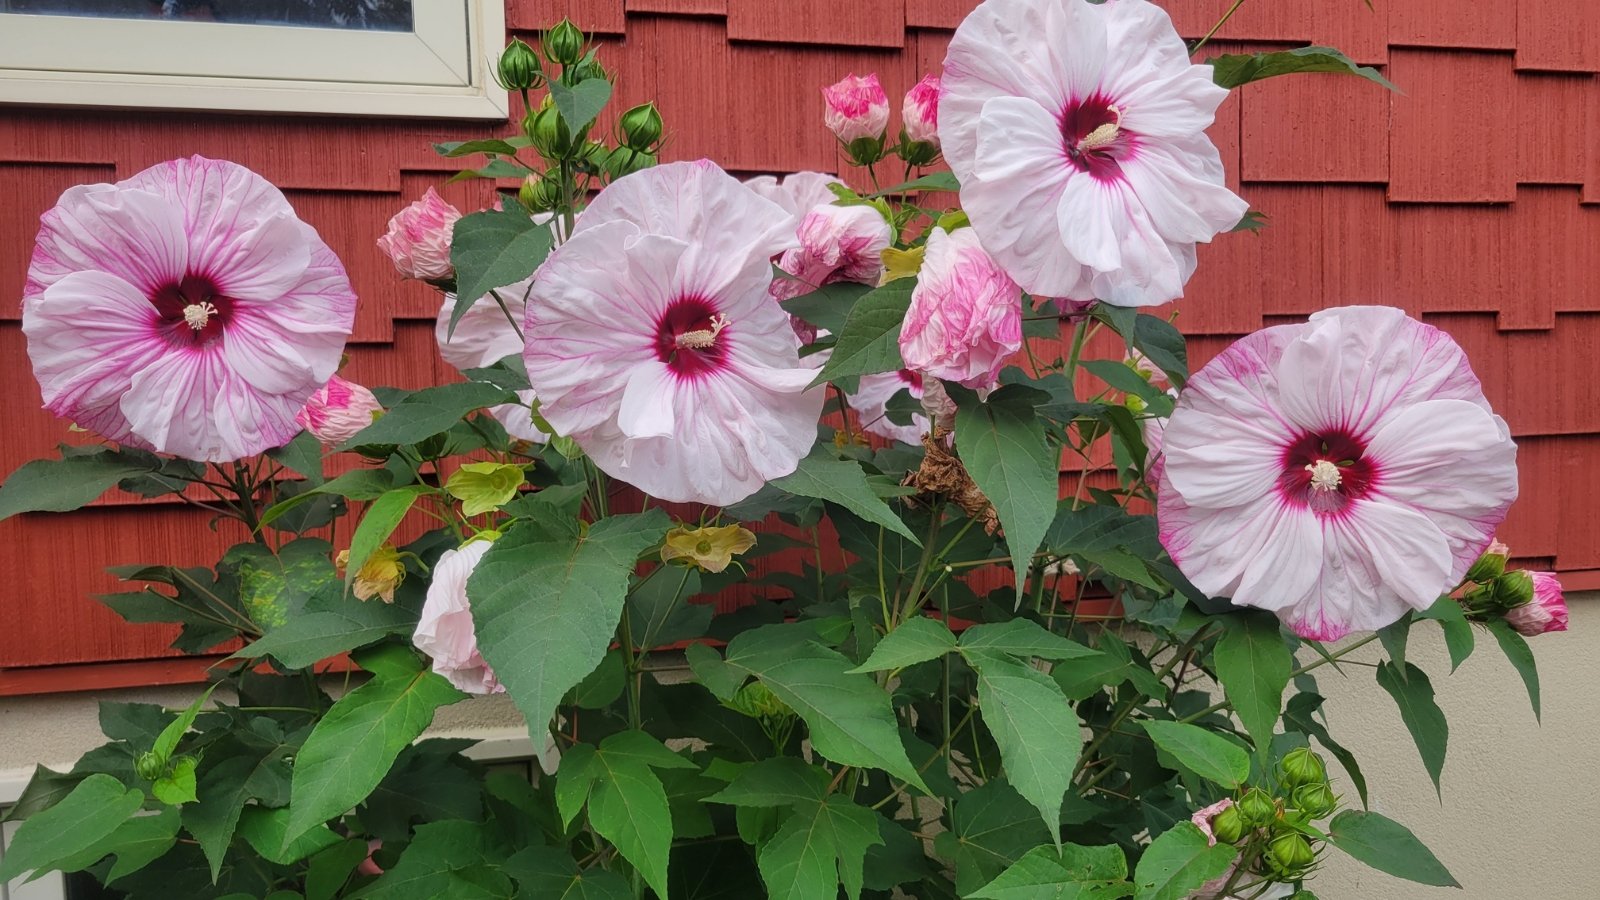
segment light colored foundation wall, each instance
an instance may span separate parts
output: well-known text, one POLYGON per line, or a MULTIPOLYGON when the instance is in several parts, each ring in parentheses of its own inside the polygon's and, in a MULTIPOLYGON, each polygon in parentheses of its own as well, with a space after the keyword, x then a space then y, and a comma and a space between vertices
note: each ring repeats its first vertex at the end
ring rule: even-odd
MULTIPOLYGON (((1389 697, 1376 687, 1369 667, 1350 666, 1343 677, 1327 666, 1318 671, 1332 732, 1362 760, 1373 808, 1413 828, 1463 883, 1465 891, 1425 888, 1380 875, 1330 850, 1326 867, 1310 885, 1322 900, 1587 900, 1600 896, 1600 690, 1595 690, 1600 665, 1591 636, 1600 630, 1600 596, 1573 597, 1571 631, 1533 640, 1543 682, 1544 725, 1536 725, 1520 681, 1487 634, 1480 634, 1479 650, 1453 677, 1437 629, 1418 627, 1408 656, 1430 675, 1452 730, 1441 804, 1389 697)), ((100 698, 184 706, 194 694, 188 689, 155 689, 0 700, 0 803, 8 781, 21 781, 36 762, 63 768, 84 751, 101 743, 96 706, 100 698)), ((440 711, 433 730, 438 733, 501 739, 521 734, 519 715, 505 697, 478 698, 440 711)), ((1371 661, 1382 657, 1376 645, 1352 658, 1371 661)), ((1340 789, 1354 802, 1354 790, 1342 783, 1340 789)))

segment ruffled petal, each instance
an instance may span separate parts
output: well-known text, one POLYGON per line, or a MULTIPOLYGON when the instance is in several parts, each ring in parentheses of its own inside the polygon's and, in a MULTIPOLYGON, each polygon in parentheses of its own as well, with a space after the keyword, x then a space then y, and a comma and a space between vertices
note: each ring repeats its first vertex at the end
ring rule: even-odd
POLYGON ((1117 220, 1124 214, 1121 184, 1114 182, 1104 182, 1082 172, 1065 180, 1057 211, 1057 224, 1065 249, 1082 264, 1103 272, 1119 268, 1123 262, 1117 220))
POLYGON ((73 271, 100 271, 119 277, 148 299, 164 286, 177 284, 183 276, 190 257, 180 212, 156 194, 101 184, 75 186, 64 192, 56 206, 41 216, 41 226, 29 268, 24 297, 34 297, 73 271))
POLYGON ((1228 95, 1228 90, 1214 83, 1210 66, 1185 65, 1168 75, 1147 75, 1133 78, 1133 70, 1126 70, 1108 92, 1121 102, 1122 126, 1143 137, 1171 139, 1199 135, 1213 124, 1216 109, 1228 95))
POLYGON ((1211 596, 1232 597, 1237 604, 1274 609, 1301 599, 1317 577, 1321 551, 1321 533, 1313 513, 1286 505, 1275 497, 1265 497, 1241 505, 1217 509, 1193 507, 1169 483, 1170 464, 1164 470, 1158 495, 1159 535, 1164 547, 1196 587, 1211 596), (1273 569, 1291 562, 1296 568, 1291 571, 1273 569))
POLYGON ((133 433, 158 451, 197 461, 226 462, 250 456, 286 443, 301 431, 295 418, 306 400, 260 393, 230 369, 222 353, 214 350, 190 350, 168 354, 135 373, 120 405, 133 433))
POLYGON ((1207 242, 1215 235, 1234 226, 1248 210, 1248 204, 1225 186, 1220 177, 1213 179, 1194 163, 1208 151, 1216 153, 1208 140, 1201 146, 1187 148, 1179 154, 1158 141, 1141 145, 1135 156, 1124 163, 1122 171, 1133 193, 1144 208, 1157 233, 1166 241, 1184 243, 1207 242))
POLYGON ((676 425, 673 404, 661 402, 662 398, 670 395, 673 386, 677 379, 664 364, 637 366, 628 379, 622 395, 617 421, 622 434, 631 439, 671 436, 676 425))

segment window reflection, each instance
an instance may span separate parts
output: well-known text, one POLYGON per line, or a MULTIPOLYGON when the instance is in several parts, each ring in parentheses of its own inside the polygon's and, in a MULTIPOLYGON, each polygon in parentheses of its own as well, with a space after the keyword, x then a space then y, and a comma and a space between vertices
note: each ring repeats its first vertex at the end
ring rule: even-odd
POLYGON ((0 13, 62 15, 130 19, 156 19, 386 31, 412 31, 412 0, 0 0, 0 13))

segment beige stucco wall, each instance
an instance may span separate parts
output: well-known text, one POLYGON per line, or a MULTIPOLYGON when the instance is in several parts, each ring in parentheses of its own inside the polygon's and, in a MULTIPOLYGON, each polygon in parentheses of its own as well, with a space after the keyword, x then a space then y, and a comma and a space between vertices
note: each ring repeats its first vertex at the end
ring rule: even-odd
MULTIPOLYGON (((1411 826, 1464 883, 1465 892, 1425 888, 1376 874, 1334 852, 1312 886, 1323 900, 1590 900, 1600 896, 1600 692, 1592 689, 1600 668, 1592 636, 1600 631, 1600 597, 1574 598, 1571 631, 1534 640, 1544 687, 1544 725, 1536 725, 1521 684, 1489 636, 1482 634, 1478 651, 1453 677, 1435 628, 1417 628, 1409 657, 1430 674, 1452 728, 1441 805, 1389 698, 1373 684, 1371 668, 1348 666, 1345 678, 1326 667, 1318 672, 1333 733, 1362 759, 1374 809, 1411 826)), ((60 766, 101 742, 95 713, 99 695, 80 694, 0 700, 0 779, 24 775, 37 761, 60 766)), ((478 699, 441 710, 435 728, 442 732, 503 738, 518 733, 516 712, 503 697, 478 699)), ((186 688, 113 692, 114 699, 184 706, 194 694, 186 688)), ((1352 658, 1376 660, 1382 652, 1374 645, 1352 658)))

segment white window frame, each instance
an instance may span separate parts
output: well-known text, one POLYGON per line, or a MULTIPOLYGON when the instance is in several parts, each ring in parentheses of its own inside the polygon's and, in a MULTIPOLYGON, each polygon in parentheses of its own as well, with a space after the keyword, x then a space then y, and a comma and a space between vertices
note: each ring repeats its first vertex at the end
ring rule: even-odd
POLYGON ((370 115, 438 118, 505 119, 508 113, 507 92, 497 86, 490 74, 505 37, 504 0, 414 0, 412 32, 0 13, 0 102, 51 105, 370 115))

